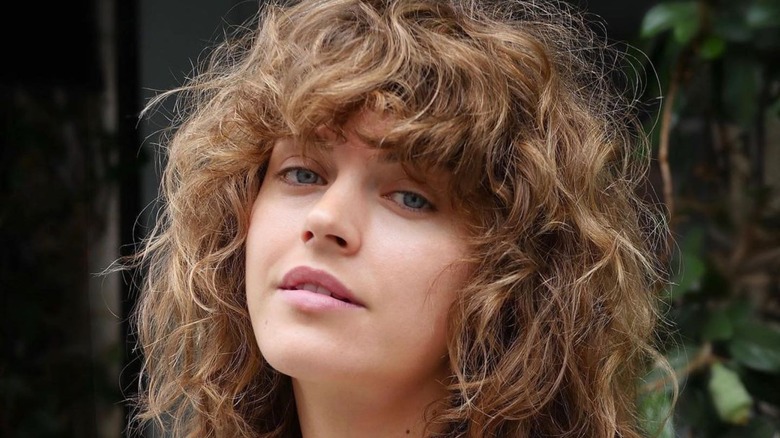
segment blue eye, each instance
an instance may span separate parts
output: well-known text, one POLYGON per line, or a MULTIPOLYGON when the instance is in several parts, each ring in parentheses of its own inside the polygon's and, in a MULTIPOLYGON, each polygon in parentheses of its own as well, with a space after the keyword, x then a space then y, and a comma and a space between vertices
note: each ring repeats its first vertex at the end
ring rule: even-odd
POLYGON ((413 192, 398 191, 391 194, 390 198, 404 208, 415 211, 425 211, 434 209, 433 205, 423 196, 413 192))
POLYGON ((316 173, 312 170, 300 167, 296 167, 283 170, 281 174, 282 179, 289 183, 297 185, 320 185, 324 184, 323 179, 316 173))

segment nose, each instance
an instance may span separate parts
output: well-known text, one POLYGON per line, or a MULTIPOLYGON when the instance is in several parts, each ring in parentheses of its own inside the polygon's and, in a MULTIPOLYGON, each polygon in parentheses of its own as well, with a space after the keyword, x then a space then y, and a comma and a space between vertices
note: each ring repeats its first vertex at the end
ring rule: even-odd
POLYGON ((304 225, 304 229, 301 237, 303 242, 314 249, 325 251, 336 251, 341 254, 346 255, 355 254, 361 247, 361 215, 363 214, 359 194, 356 189, 349 187, 348 183, 340 184, 336 182, 329 186, 314 204, 308 213, 304 225))

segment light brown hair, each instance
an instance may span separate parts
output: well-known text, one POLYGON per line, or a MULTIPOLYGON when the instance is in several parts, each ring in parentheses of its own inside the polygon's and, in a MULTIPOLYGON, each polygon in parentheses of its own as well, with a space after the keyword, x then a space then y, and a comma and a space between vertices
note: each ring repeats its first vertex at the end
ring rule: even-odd
POLYGON ((452 375, 446 409, 429 412, 428 421, 448 437, 640 437, 635 408, 637 382, 650 360, 659 357, 651 342, 657 319, 657 294, 664 283, 657 252, 666 232, 661 216, 636 194, 649 164, 647 147, 629 97, 611 85, 609 62, 616 53, 590 29, 581 15, 563 5, 539 1, 377 0, 310 0, 290 5, 267 5, 259 14, 256 28, 217 47, 205 68, 186 85, 160 97, 178 94, 179 118, 165 144, 167 159, 161 191, 164 206, 156 228, 135 259, 144 270, 143 292, 135 318, 144 359, 144 380, 137 419, 156 419, 182 436, 238 436, 287 437, 299 433, 289 378, 268 367, 255 343, 245 301, 244 253, 250 210, 274 142, 283 137, 312 138, 320 125, 338 129, 351 116, 366 109, 391 116, 389 132, 376 141, 412 166, 437 166, 451 172, 457 208, 469 225, 474 273, 450 310, 448 351, 452 375))

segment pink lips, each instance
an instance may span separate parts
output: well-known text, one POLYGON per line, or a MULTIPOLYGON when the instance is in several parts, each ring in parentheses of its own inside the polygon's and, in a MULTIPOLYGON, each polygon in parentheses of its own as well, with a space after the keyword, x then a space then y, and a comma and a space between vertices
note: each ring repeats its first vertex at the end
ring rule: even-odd
POLYGON ((324 271, 303 266, 294 268, 285 274, 279 287, 284 293, 284 297, 305 310, 325 310, 331 308, 360 308, 365 306, 354 297, 354 295, 340 281, 328 273, 324 271))

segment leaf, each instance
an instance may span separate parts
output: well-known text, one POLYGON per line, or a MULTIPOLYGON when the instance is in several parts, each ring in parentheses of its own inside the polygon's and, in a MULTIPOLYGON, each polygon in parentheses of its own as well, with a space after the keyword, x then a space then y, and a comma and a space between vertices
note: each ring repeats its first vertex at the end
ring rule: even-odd
POLYGON ((694 254, 684 254, 682 262, 682 267, 671 293, 673 299, 678 299, 684 295, 691 292, 697 292, 700 288, 701 280, 706 270, 705 265, 701 258, 694 254))
POLYGON ((674 23, 674 13, 670 4, 662 3, 654 6, 646 13, 641 24, 640 31, 640 38, 650 38, 659 34, 673 27, 674 23))
POLYGON ((713 403, 720 418, 725 422, 732 424, 746 424, 750 418, 750 411, 753 402, 752 398, 743 385, 737 373, 730 369, 719 363, 714 363, 711 368, 711 372, 708 387, 713 403))
POLYGON ((660 438, 675 438, 674 430, 672 418, 672 399, 671 395, 662 391, 647 394, 642 397, 639 402, 639 408, 644 420, 643 426, 648 435, 660 438))
POLYGON ((756 29, 774 27, 778 26, 780 23, 780 5, 772 2, 755 2, 750 5, 745 14, 745 21, 750 28, 756 29))
POLYGON ((696 228, 689 232, 682 244, 682 255, 680 269, 676 275, 670 293, 670 298, 674 300, 680 298, 690 292, 698 291, 701 285, 701 281, 706 271, 706 266, 700 255, 702 253, 703 229, 696 228))
POLYGON ((688 42, 695 35, 699 28, 699 19, 697 6, 696 2, 690 1, 686 2, 661 3, 654 6, 644 15, 640 30, 640 37, 646 39, 651 38, 669 29, 673 29, 675 38, 679 43, 684 44, 688 42))
POLYGON ((674 27, 674 37, 680 44, 684 45, 691 41, 698 31, 700 26, 698 14, 694 8, 693 11, 686 17, 677 22, 674 27))
POLYGON ((702 335, 705 340, 715 341, 720 340, 725 340, 730 339, 734 331, 733 324, 726 309, 715 309, 710 315, 702 331, 702 335))
POLYGON ((721 57, 725 50, 726 44, 723 38, 716 36, 709 36, 703 41, 699 51, 700 56, 704 59, 709 60, 713 60, 721 57))
POLYGON ((753 317, 754 309, 749 299, 734 299, 726 306, 725 311, 733 326, 739 325, 749 321, 753 317))
POLYGON ((770 326, 754 322, 745 322, 735 326, 734 336, 728 345, 730 354, 734 360, 747 367, 764 372, 780 372, 780 331, 770 326))

